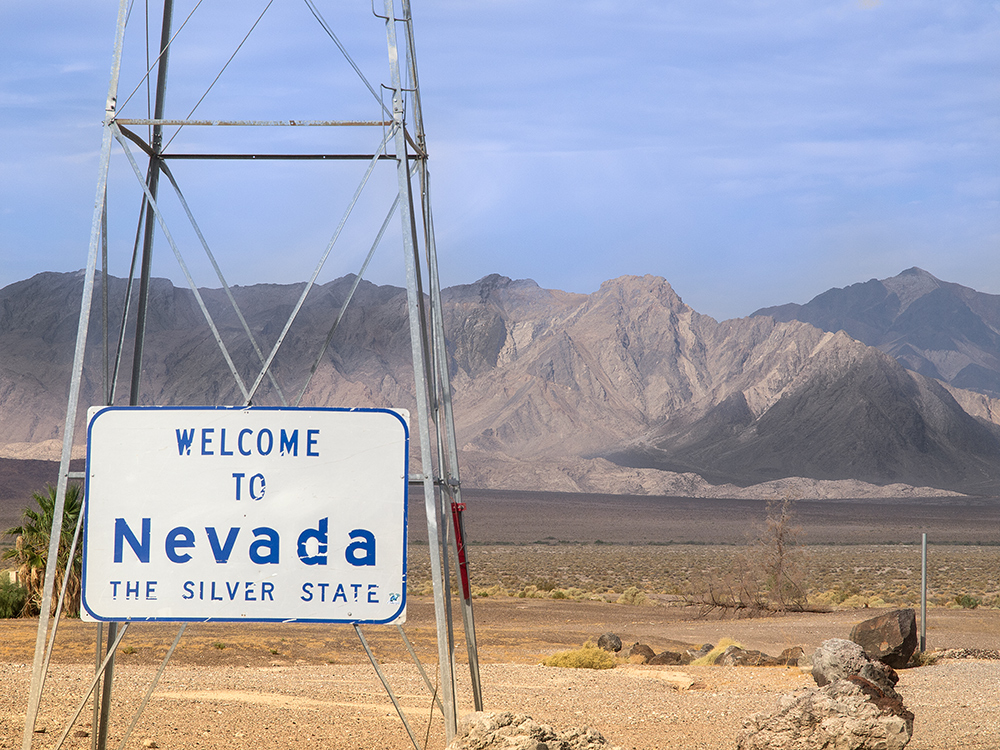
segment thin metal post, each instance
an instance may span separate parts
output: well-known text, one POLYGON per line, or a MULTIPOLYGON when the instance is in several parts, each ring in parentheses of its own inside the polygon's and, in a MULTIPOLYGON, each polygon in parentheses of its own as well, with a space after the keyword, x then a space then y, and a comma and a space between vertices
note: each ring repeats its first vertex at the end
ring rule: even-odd
POLYGON ((451 389, 446 346, 443 337, 444 326, 434 227, 430 196, 430 180, 426 156, 428 150, 423 123, 418 70, 416 58, 410 0, 402 0, 402 8, 406 27, 409 70, 413 86, 412 105, 417 145, 423 155, 419 162, 419 173, 428 271, 434 369, 437 375, 438 416, 436 423, 439 435, 443 432, 443 445, 439 450, 448 497, 452 504, 455 522, 453 541, 459 579, 464 582, 462 589, 462 612, 475 708, 478 712, 483 709, 475 626, 471 596, 468 587, 468 561, 464 547, 464 523, 461 512, 465 507, 462 501, 457 445, 454 426, 451 389))
POLYGON ((377 675, 382 683, 402 722, 416 750, 422 750, 418 740, 415 734, 411 728, 401 707, 387 679, 369 646, 359 626, 354 624, 354 629, 377 675))
MULTIPOLYGON (((91 736, 91 746, 92 750, 97 750, 98 733, 100 718, 100 696, 95 694, 93 706, 91 736)), ((98 622, 96 628, 95 667, 95 675, 99 675, 102 658, 104 626, 103 622, 98 622)))
POLYGON ((437 690, 431 682, 410 641, 401 625, 397 622, 396 627, 413 661, 424 681, 424 682, 432 696, 434 702, 443 714, 443 708, 437 690))
POLYGON ((100 693, 100 701, 101 707, 97 735, 97 750, 106 750, 109 727, 110 711, 113 683, 113 673, 115 657, 115 646, 120 639, 117 622, 109 622, 107 636, 107 647, 103 667, 103 681, 100 693))
POLYGON ((926 624, 927 602, 927 533, 922 533, 922 563, 921 568, 922 572, 921 583, 921 620, 920 643, 920 652, 926 651, 926 624))

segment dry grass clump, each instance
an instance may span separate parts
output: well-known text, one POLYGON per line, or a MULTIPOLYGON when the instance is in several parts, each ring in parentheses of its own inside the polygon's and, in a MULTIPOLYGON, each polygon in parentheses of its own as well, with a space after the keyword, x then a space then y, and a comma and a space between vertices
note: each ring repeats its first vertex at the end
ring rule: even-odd
POLYGON ((618 598, 616 603, 634 606, 640 606, 649 603, 648 597, 642 590, 635 586, 629 586, 618 598))
POLYGON ((691 662, 691 666, 714 666, 718 659, 727 648, 731 646, 735 646, 739 648, 745 647, 740 643, 728 638, 722 638, 716 646, 707 654, 691 662))
POLYGON ((569 668, 600 669, 610 669, 616 666, 615 658, 609 652, 597 647, 593 642, 588 641, 581 648, 559 652, 542 660, 542 664, 546 666, 569 668))
POLYGON ((562 599, 567 600, 580 601, 594 598, 592 595, 582 589, 575 587, 545 589, 532 584, 523 587, 515 594, 519 598, 533 598, 562 599))

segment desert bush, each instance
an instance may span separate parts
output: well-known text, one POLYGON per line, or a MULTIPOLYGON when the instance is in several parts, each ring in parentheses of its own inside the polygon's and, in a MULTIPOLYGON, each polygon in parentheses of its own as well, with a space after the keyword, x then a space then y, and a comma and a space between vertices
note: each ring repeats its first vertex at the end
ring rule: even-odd
POLYGON ((509 594, 501 585, 497 584, 489 587, 472 588, 472 596, 476 598, 484 598, 502 596, 508 596, 509 594))
MULTIPOLYGON (((738 583, 739 562, 748 546, 721 545, 548 545, 480 545, 470 570, 473 587, 487 589, 498 584, 512 596, 548 597, 548 593, 529 588, 534 582, 549 581, 573 599, 576 588, 595 599, 614 603, 626 588, 639 585, 647 593, 670 593, 684 595, 688 603, 703 605, 710 585, 718 596, 729 595, 728 585, 738 583), (643 570, 643 582, 636 581, 636 570, 643 570)), ((860 607, 880 599, 894 606, 914 606, 920 598, 920 542, 908 544, 826 544, 796 545, 795 554, 801 553, 794 566, 808 596, 807 605, 846 608, 848 600, 860 607)), ((980 608, 1000 606, 1000 545, 942 545, 931 548, 928 593, 930 606, 957 606, 953 600, 958 591, 981 600, 980 608)), ((408 596, 431 595, 429 558, 426 545, 411 545, 408 567, 408 596)))
POLYGON ((802 584, 802 555, 797 543, 799 529, 792 525, 794 515, 793 502, 786 498, 780 502, 773 500, 768 502, 764 526, 755 542, 754 559, 768 600, 774 610, 800 609, 805 600, 802 584))
POLYGON ((0 582, 0 619, 6 619, 20 616, 24 608, 28 594, 25 588, 15 581, 5 577, 0 582))
POLYGON ((615 668, 615 659, 610 653, 598 647, 591 642, 587 642, 581 648, 559 652, 542 660, 542 664, 546 666, 570 668, 603 669, 615 668))
POLYGON ((956 595, 954 602, 964 609, 976 609, 982 602, 981 600, 967 594, 956 595))
POLYGON ((940 659, 940 653, 932 651, 923 651, 916 650, 912 656, 910 662, 910 666, 920 667, 925 666, 930 666, 936 664, 940 659))
POLYGON ((643 605, 648 602, 648 598, 646 594, 636 586, 628 586, 617 599, 617 604, 622 604, 636 606, 643 605))

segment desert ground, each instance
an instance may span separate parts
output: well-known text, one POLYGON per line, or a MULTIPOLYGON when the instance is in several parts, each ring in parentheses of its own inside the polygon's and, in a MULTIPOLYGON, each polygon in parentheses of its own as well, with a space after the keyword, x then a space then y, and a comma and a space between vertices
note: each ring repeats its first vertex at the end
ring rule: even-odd
MULTIPOLYGON (((746 618, 685 603, 708 579, 722 579, 764 518, 764 502, 559 495, 553 493, 469 494, 466 515, 485 710, 524 713, 558 728, 589 725, 621 748, 731 748, 745 717, 775 708, 778 696, 813 682, 799 668, 656 667, 626 663, 601 671, 540 666, 541 659, 614 631, 627 646, 640 641, 658 651, 731 639, 773 655, 796 644, 808 652, 830 637, 846 637, 854 624, 892 606, 919 606, 921 531, 929 533, 929 607, 926 625, 928 649, 946 655, 930 665, 900 671, 899 693, 916 717, 911 749, 1000 748, 1000 573, 1000 506, 994 501, 852 501, 796 504, 802 584, 825 611, 746 618), (627 605, 621 595, 631 588, 642 594, 627 605)), ((406 748, 412 744, 350 626, 200 623, 190 624, 126 747, 222 749, 251 747, 406 748)), ((80 701, 93 671, 96 626, 75 620, 62 621, 32 748, 51 748, 80 701)), ((175 624, 132 624, 118 648, 109 747, 117 747, 178 628, 175 624)), ((432 698, 394 627, 363 629, 422 746, 444 748, 443 724, 432 710, 432 698)), ((20 747, 37 621, 31 620, 0 621, 0 749, 20 747)), ((427 553, 415 512, 411 514, 410 589, 405 630, 433 682, 437 677, 432 599, 428 596, 427 553)), ((456 617, 457 688, 460 714, 473 709, 460 617, 456 617)), ((89 702, 64 746, 91 748, 89 702)))

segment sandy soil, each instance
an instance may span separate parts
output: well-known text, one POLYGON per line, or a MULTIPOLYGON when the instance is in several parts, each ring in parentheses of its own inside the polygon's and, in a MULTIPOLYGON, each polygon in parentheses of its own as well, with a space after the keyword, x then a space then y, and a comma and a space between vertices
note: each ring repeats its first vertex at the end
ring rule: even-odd
MULTIPOLYGON (((853 624, 876 614, 875 609, 745 620, 699 620, 691 610, 665 606, 636 607, 595 601, 477 598, 475 612, 486 709, 521 712, 557 727, 591 725, 620 747, 638 750, 669 748, 731 749, 745 717, 773 709, 780 694, 811 683, 810 677, 790 668, 664 668, 627 665, 599 672, 541 667, 540 659, 608 632, 616 632, 627 646, 640 640, 657 651, 732 638, 751 648, 774 654, 796 644, 810 651, 829 637, 847 637, 853 624), (697 683, 689 690, 676 689, 684 681, 697 683)), ((126 747, 197 748, 317 748, 333 750, 413 747, 350 626, 193 624, 189 627, 126 747)), ((623 554, 634 544, 698 543, 745 544, 749 524, 763 516, 764 501, 699 501, 683 498, 630 498, 550 493, 469 493, 468 538, 511 546, 553 541, 616 543, 623 554)), ((1000 500, 949 501, 798 502, 803 543, 843 545, 855 557, 858 544, 917 543, 925 531, 933 541, 992 546, 1000 542, 1000 500)), ((1000 661, 961 659, 901 672, 900 691, 916 718, 912 750, 1000 749, 1000 661)), ((84 695, 93 671, 96 626, 65 620, 57 642, 33 748, 51 748, 84 695)), ((131 625, 118 651, 109 747, 117 747, 178 627, 166 624, 131 625)), ((394 628, 369 628, 364 633, 385 670, 422 747, 444 748, 443 724, 431 711, 431 696, 394 628)), ((20 748, 37 622, 0 620, 0 750, 20 748)), ((958 610, 931 608, 927 625, 928 647, 1000 650, 1000 609, 958 610)), ((410 594, 405 630, 434 681, 437 657, 431 600, 410 594)), ((974 565, 956 577, 938 561, 933 566, 932 585, 947 587, 945 599, 962 592, 971 575, 983 591, 997 592, 995 571, 974 565)), ((64 746, 75 749, 91 748, 89 702, 64 746)), ((551 575, 537 556, 526 556, 523 547, 507 547, 535 575, 551 575)), ((472 710, 467 666, 457 676, 460 712, 472 710)), ((626 569, 619 577, 642 579, 641 556, 615 555, 626 569)), ((919 552, 905 566, 911 587, 919 582, 919 552)), ((573 547, 571 558, 599 562, 591 552, 573 547)), ((410 526, 415 543, 427 536, 416 519, 410 526)), ((485 564, 486 549, 473 548, 473 573, 477 554, 485 564)))
MULTIPOLYGON (((669 607, 633 607, 595 602, 503 599, 477 601, 476 614, 486 709, 522 712, 558 727, 590 725, 622 748, 732 748, 744 717, 773 708, 779 695, 812 683, 810 676, 788 668, 654 667, 623 664, 605 672, 539 667, 538 659, 611 630, 627 644, 640 640, 657 650, 733 638, 750 647, 774 653, 794 644, 810 650, 828 637, 845 637, 854 623, 876 613, 863 610, 745 620, 694 620, 690 611, 669 607), (676 689, 686 679, 695 683, 689 690, 676 689)), ((190 625, 127 746, 183 748, 312 747, 336 749, 413 747, 405 730, 349 626, 190 625)), ((916 718, 913 750, 1000 748, 1000 661, 947 659, 935 665, 901 672, 900 691, 916 718)), ((53 748, 67 716, 77 707, 92 673, 95 626, 69 620, 62 625, 47 687, 33 748, 53 748)), ((167 625, 133 625, 119 649, 109 747, 117 747, 176 629, 167 625)), ((444 747, 442 721, 432 714, 430 695, 394 628, 371 628, 364 633, 381 661, 421 746, 444 747)), ((35 632, 32 620, 0 623, 0 749, 20 747, 35 632)), ((931 610, 928 617, 929 647, 1000 649, 1000 610, 931 610)), ((432 607, 425 597, 412 600, 405 629, 434 681, 436 660, 432 607)), ((90 704, 67 740, 66 748, 90 748, 90 704)), ((472 710, 467 667, 461 666, 458 680, 460 711, 472 710)))

